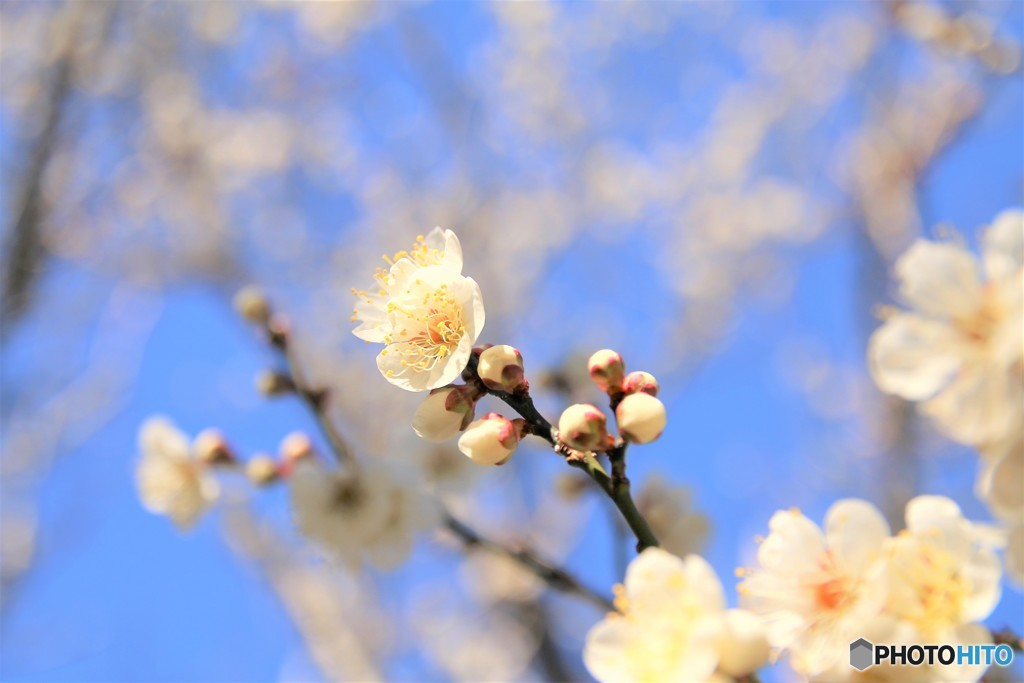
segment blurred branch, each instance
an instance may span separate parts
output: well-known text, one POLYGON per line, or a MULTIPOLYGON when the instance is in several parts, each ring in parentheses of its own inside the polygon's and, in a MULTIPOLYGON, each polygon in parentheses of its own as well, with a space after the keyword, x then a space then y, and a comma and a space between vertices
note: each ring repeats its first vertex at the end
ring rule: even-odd
POLYGON ((66 116, 75 72, 80 55, 77 49, 83 29, 92 11, 105 13, 99 22, 101 32, 105 33, 112 23, 117 2, 105 2, 93 6, 82 3, 70 3, 66 11, 73 13, 64 37, 65 45, 53 68, 45 98, 45 119, 40 131, 33 142, 18 196, 14 203, 14 221, 6 240, 2 299, 0 303, 0 341, 4 340, 12 327, 28 309, 46 254, 42 236, 42 226, 46 217, 47 209, 43 196, 43 181, 56 146, 62 124, 66 116))

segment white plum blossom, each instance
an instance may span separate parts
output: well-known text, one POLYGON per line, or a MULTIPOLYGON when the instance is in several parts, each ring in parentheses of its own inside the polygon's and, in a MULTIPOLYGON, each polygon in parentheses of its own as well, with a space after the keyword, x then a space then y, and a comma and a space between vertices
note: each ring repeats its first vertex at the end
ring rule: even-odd
POLYGON ((290 479, 290 495, 296 523, 300 532, 323 548, 328 555, 342 562, 356 572, 364 560, 381 569, 389 569, 401 563, 409 555, 416 532, 427 531, 439 522, 439 510, 425 495, 401 479, 387 467, 377 462, 362 462, 356 472, 326 471, 312 462, 300 461, 290 479))
POLYGON ((139 431, 139 447, 141 455, 136 472, 136 484, 142 505, 151 512, 168 516, 182 531, 192 528, 205 511, 217 500, 220 490, 219 484, 209 471, 209 464, 193 457, 187 437, 165 418, 153 417, 145 421, 139 431))
POLYGON ((709 564, 695 554, 681 559, 659 548, 648 548, 629 564, 623 586, 616 586, 616 611, 594 626, 587 635, 583 658, 590 673, 600 681, 619 683, 659 681, 705 681, 723 677, 715 672, 723 662, 733 675, 746 675, 763 664, 768 654, 767 643, 757 635, 756 618, 749 614, 727 617, 721 583, 709 564))
MULTIPOLYGON (((990 534, 965 519, 955 501, 939 496, 919 496, 908 503, 906 510, 906 530, 892 539, 889 555, 889 591, 886 612, 897 621, 906 641, 927 644, 982 644, 993 642, 990 633, 978 623, 990 614, 1000 598, 1001 565, 990 544, 990 534)), ((935 677, 945 680, 977 680, 984 672, 984 667, 961 668, 948 666, 934 668, 935 677)))
POLYGON ((1020 427, 1020 407, 1024 402, 1024 351, 1022 347, 1022 309, 1024 246, 1024 211, 1012 210, 1002 212, 981 236, 981 263, 965 248, 955 243, 918 240, 898 259, 895 268, 901 298, 913 311, 893 313, 871 337, 868 350, 869 366, 876 383, 884 391, 920 403, 920 407, 946 435, 965 444, 978 446, 999 442, 1020 427))
POLYGON ((835 503, 827 512, 824 531, 797 510, 779 511, 770 520, 770 533, 757 550, 760 568, 740 571, 746 578, 738 587, 745 606, 764 617, 769 641, 774 647, 789 651, 792 667, 811 678, 845 664, 849 643, 861 637, 864 626, 881 613, 886 601, 885 562, 885 543, 891 530, 879 511, 865 501, 848 499, 835 503))
POLYGON ((1005 526, 1007 547, 1004 556, 1006 570, 1009 577, 1019 585, 1024 585, 1024 434, 1018 434, 1016 438, 992 448, 982 450, 982 467, 976 486, 976 493, 988 506, 994 516, 1005 526))
POLYGON ((408 391, 425 391, 451 384, 467 366, 472 348, 484 326, 485 316, 481 291, 474 279, 462 275, 462 253, 459 241, 452 231, 436 228, 425 237, 419 236, 412 251, 398 253, 388 260, 389 268, 379 268, 374 276, 376 289, 369 291, 352 290, 360 299, 351 320, 361 322, 353 333, 364 341, 385 344, 377 358, 378 368, 388 381, 408 391))

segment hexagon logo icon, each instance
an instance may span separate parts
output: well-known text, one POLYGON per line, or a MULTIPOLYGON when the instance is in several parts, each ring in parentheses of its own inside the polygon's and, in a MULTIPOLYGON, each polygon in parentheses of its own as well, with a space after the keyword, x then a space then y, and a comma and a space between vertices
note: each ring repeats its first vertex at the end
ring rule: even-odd
POLYGON ((850 665, 859 671, 863 671, 873 665, 873 644, 862 637, 850 644, 850 665))

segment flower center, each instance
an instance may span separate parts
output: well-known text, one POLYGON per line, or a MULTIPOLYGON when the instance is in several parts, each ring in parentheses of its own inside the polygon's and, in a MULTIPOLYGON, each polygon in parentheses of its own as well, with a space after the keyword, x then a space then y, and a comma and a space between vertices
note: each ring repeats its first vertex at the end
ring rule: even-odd
POLYGON ((985 345, 992 337, 1003 317, 1002 308, 998 299, 998 294, 990 284, 984 291, 981 304, 972 316, 959 318, 952 321, 952 326, 971 342, 980 345, 985 345))
MULTIPOLYGON (((457 348, 465 332, 462 308, 448 289, 447 284, 441 284, 438 288, 425 294, 422 299, 411 304, 392 301, 387 304, 387 313, 398 313, 403 318, 395 331, 384 340, 390 345, 383 353, 393 352, 401 355, 401 367, 419 371, 429 371, 440 361, 450 356, 457 348)), ((421 285, 421 280, 415 283, 421 285)))

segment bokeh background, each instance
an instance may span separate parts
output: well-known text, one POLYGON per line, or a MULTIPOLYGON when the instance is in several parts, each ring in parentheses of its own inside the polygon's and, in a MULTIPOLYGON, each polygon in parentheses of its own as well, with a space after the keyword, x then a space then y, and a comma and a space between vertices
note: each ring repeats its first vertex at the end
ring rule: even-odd
MULTIPOLYGON (((350 336, 351 286, 365 286, 379 260, 437 224, 457 231, 466 252, 465 272, 481 282, 488 314, 482 341, 520 347, 540 406, 550 418, 575 399, 598 400, 583 367, 589 352, 609 346, 660 379, 671 422, 660 442, 630 451, 631 479, 685 487, 692 545, 713 563, 734 602, 733 567, 748 563, 773 510, 798 506, 816 520, 839 497, 860 496, 879 504, 898 529, 905 501, 917 492, 949 494, 972 519, 991 519, 972 491, 978 457, 938 436, 908 405, 877 393, 865 371, 865 347, 880 305, 891 301, 890 263, 915 237, 952 233, 975 245, 978 228, 1024 198, 1024 88, 1020 68, 1024 4, 1015 1, 887 2, 474 3, 1 1, 0 6, 0 144, 3 172, 2 427, 0 469, 0 678, 21 681, 476 680, 588 680, 579 655, 585 630, 602 615, 584 603, 546 591, 514 569, 426 537, 402 569, 353 577, 323 561, 292 530, 285 494, 229 482, 226 500, 189 535, 141 509, 134 488, 137 427, 150 414, 167 414, 189 433, 216 425, 245 453, 274 450, 284 434, 316 427, 296 400, 263 400, 252 379, 276 359, 231 309, 231 295, 244 284, 258 283, 292 320, 310 375, 333 388, 338 419, 363 454, 412 464, 461 461, 453 442, 442 454, 417 441, 408 424, 418 399, 379 378, 371 349, 350 336)), ((453 508, 495 537, 529 545, 608 592, 629 552, 607 501, 593 493, 567 497, 563 462, 541 449, 523 448, 506 467, 466 473, 470 484, 444 493, 453 508)), ((988 625, 1024 630, 1022 593, 1010 585, 988 625)), ((766 678, 789 679, 782 666, 766 678)))

